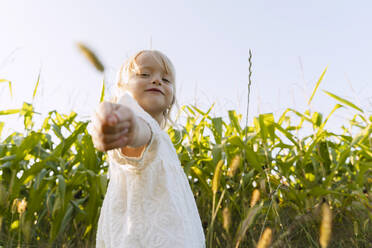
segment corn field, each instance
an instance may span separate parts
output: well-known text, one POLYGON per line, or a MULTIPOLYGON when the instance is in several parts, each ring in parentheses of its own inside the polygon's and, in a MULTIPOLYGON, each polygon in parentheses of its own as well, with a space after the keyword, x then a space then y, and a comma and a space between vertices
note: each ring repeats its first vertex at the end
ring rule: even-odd
MULTIPOLYGON (((332 112, 325 114, 308 110, 303 113, 289 107, 276 121, 272 113, 262 114, 254 118, 253 126, 242 125, 242 116, 231 109, 228 113, 228 118, 212 117, 209 109, 205 111, 190 105, 182 107, 181 111, 187 117, 184 125, 178 129, 171 127, 167 130, 174 144, 185 172, 188 177, 200 214, 206 237, 207 247, 372 247, 372 116, 368 116, 356 105, 329 92, 324 92, 336 101, 332 112), (325 125, 334 112, 342 106, 354 110, 354 116, 343 127, 343 133, 337 134, 326 130, 325 125), (309 124, 313 130, 310 135, 299 137, 297 133, 309 124)), ((32 104, 24 103, 20 109, 0 109, 0 115, 20 115, 24 124, 24 130, 2 137, 1 132, 7 125, 6 121, 0 124, 0 247, 94 247, 98 216, 108 184, 106 154, 95 150, 91 137, 87 130, 88 122, 79 120, 78 114, 73 112, 67 115, 52 111, 45 117, 42 125, 36 126, 34 116, 36 111, 32 104)))

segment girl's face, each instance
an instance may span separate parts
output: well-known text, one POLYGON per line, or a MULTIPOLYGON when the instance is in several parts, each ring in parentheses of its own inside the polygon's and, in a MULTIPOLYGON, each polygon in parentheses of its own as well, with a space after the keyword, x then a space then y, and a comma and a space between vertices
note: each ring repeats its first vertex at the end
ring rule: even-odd
POLYGON ((165 69, 161 63, 150 52, 145 52, 136 57, 136 63, 137 67, 135 71, 129 72, 128 81, 125 88, 131 93, 141 107, 160 123, 164 117, 163 112, 172 105, 174 86, 173 78, 165 72, 165 69))

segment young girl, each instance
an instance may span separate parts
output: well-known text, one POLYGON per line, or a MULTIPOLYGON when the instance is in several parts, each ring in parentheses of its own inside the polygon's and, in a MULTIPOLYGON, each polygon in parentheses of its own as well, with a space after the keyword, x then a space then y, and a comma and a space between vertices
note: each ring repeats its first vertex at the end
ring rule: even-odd
POLYGON ((103 102, 99 106, 93 119, 93 140, 97 150, 108 151, 109 163, 109 176, 110 180, 101 210, 97 233, 96 248, 127 247, 133 248, 142 247, 146 248, 155 247, 169 248, 188 247, 192 248, 205 247, 205 239, 200 219, 195 201, 187 179, 172 143, 164 128, 171 109, 175 101, 175 72, 172 64, 168 58, 159 51, 147 50, 139 52, 129 59, 125 65, 120 69, 117 85, 116 103, 103 102))

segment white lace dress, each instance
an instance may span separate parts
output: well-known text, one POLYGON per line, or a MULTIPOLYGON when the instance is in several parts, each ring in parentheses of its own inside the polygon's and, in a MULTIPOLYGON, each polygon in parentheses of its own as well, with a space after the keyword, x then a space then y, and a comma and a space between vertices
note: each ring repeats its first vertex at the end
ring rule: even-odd
POLYGON ((147 113, 143 110, 131 96, 127 95, 121 98, 121 103, 128 105, 134 110, 138 116, 147 122, 151 129, 152 133, 151 141, 139 158, 126 157, 117 149, 109 152, 109 182, 106 195, 102 206, 99 221, 96 242, 96 248, 116 248, 120 247, 131 248, 150 248, 154 247, 171 248, 194 248, 205 247, 205 239, 196 204, 186 176, 180 163, 173 145, 167 133, 161 129, 156 121, 147 113))

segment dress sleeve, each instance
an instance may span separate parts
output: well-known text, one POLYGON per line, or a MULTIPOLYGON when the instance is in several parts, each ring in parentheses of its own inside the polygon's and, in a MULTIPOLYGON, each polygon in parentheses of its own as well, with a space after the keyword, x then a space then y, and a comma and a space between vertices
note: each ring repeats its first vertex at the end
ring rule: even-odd
POLYGON ((161 131, 159 124, 145 111, 141 108, 134 98, 126 91, 119 99, 118 103, 126 106, 132 109, 137 116, 146 122, 149 127, 151 131, 151 138, 149 143, 139 157, 131 157, 127 156, 122 153, 120 148, 114 149, 108 152, 109 158, 115 162, 120 165, 124 165, 127 169, 131 170, 140 171, 150 164, 155 160, 158 151, 160 130, 161 131))

